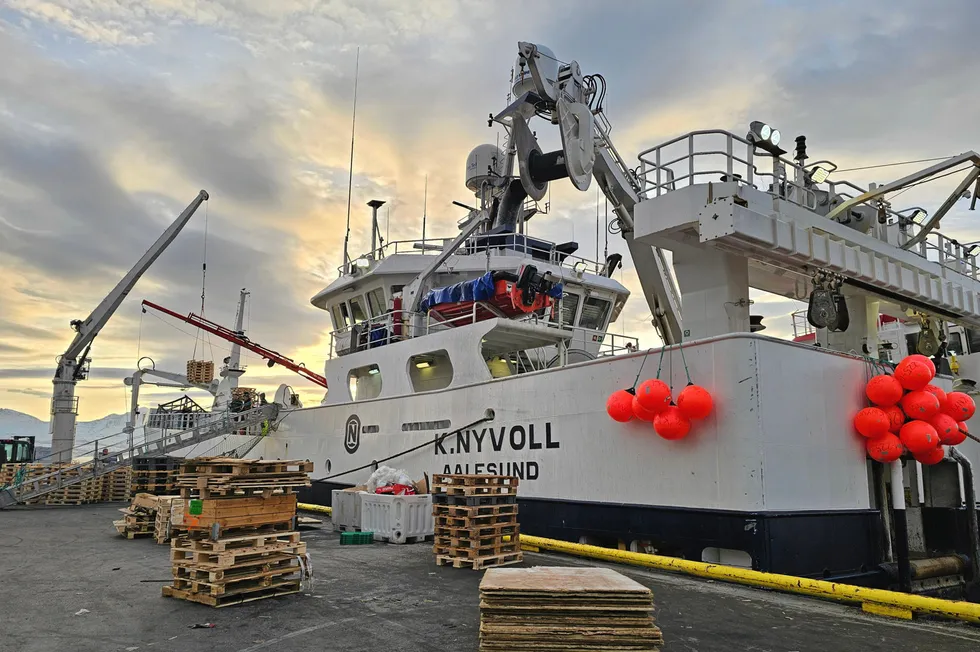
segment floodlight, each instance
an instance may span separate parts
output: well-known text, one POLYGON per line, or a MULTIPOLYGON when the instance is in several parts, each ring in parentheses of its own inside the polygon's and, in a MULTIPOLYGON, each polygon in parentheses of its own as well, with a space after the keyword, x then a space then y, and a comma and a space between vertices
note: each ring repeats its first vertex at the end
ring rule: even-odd
POLYGON ((830 176, 830 170, 818 165, 811 170, 808 175, 810 180, 814 183, 817 184, 823 183, 830 176))

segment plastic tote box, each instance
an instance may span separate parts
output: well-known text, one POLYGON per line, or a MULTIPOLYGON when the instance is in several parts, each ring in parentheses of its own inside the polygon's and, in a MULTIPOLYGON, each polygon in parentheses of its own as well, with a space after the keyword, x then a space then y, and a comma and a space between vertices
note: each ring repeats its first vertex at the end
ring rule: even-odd
POLYGON ((361 529, 365 531, 373 531, 375 540, 400 544, 421 541, 434 534, 434 521, 432 513, 432 494, 410 495, 391 495, 366 493, 362 495, 361 512, 361 529))
POLYGON ((362 496, 368 495, 364 492, 333 490, 331 499, 332 507, 331 519, 336 530, 343 531, 361 530, 362 506, 362 496))

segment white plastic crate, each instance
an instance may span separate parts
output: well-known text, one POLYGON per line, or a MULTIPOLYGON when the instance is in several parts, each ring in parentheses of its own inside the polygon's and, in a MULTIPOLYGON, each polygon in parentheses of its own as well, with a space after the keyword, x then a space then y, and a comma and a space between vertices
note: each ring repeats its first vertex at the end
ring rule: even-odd
POLYGON ((339 531, 361 531, 362 498, 367 492, 357 492, 337 490, 333 490, 331 502, 332 511, 331 519, 335 529, 339 531))
POLYGON ((361 523, 362 531, 373 531, 375 540, 400 544, 421 541, 434 535, 434 522, 432 514, 432 499, 431 494, 397 496, 393 495, 367 493, 362 495, 361 510, 361 523))

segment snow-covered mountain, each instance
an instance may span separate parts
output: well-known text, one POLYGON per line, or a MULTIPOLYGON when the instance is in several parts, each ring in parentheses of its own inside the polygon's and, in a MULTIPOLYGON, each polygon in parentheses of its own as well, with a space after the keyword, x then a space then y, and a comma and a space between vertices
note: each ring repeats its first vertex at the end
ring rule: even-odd
MULTIPOLYGON (((6 408, 0 408, 0 437, 7 437, 17 435, 37 437, 36 444, 40 446, 50 446, 51 438, 49 431, 49 423, 36 418, 30 415, 6 408)), ((78 422, 76 428, 76 442, 86 442, 107 437, 122 432, 127 420, 127 414, 110 414, 100 419, 87 422, 78 422)))

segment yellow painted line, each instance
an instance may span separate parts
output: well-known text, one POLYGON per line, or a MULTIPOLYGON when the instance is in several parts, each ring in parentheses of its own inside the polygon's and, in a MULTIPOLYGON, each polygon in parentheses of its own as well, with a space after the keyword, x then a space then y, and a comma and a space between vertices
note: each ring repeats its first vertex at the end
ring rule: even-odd
POLYGON ((297 509, 305 511, 324 513, 328 515, 332 515, 332 507, 305 503, 297 503, 297 509))
POLYGON ((910 612, 980 623, 980 604, 962 601, 955 601, 792 576, 768 573, 741 568, 580 544, 521 534, 522 546, 612 562, 652 568, 741 584, 859 604, 868 612, 903 618, 905 613, 910 612))

